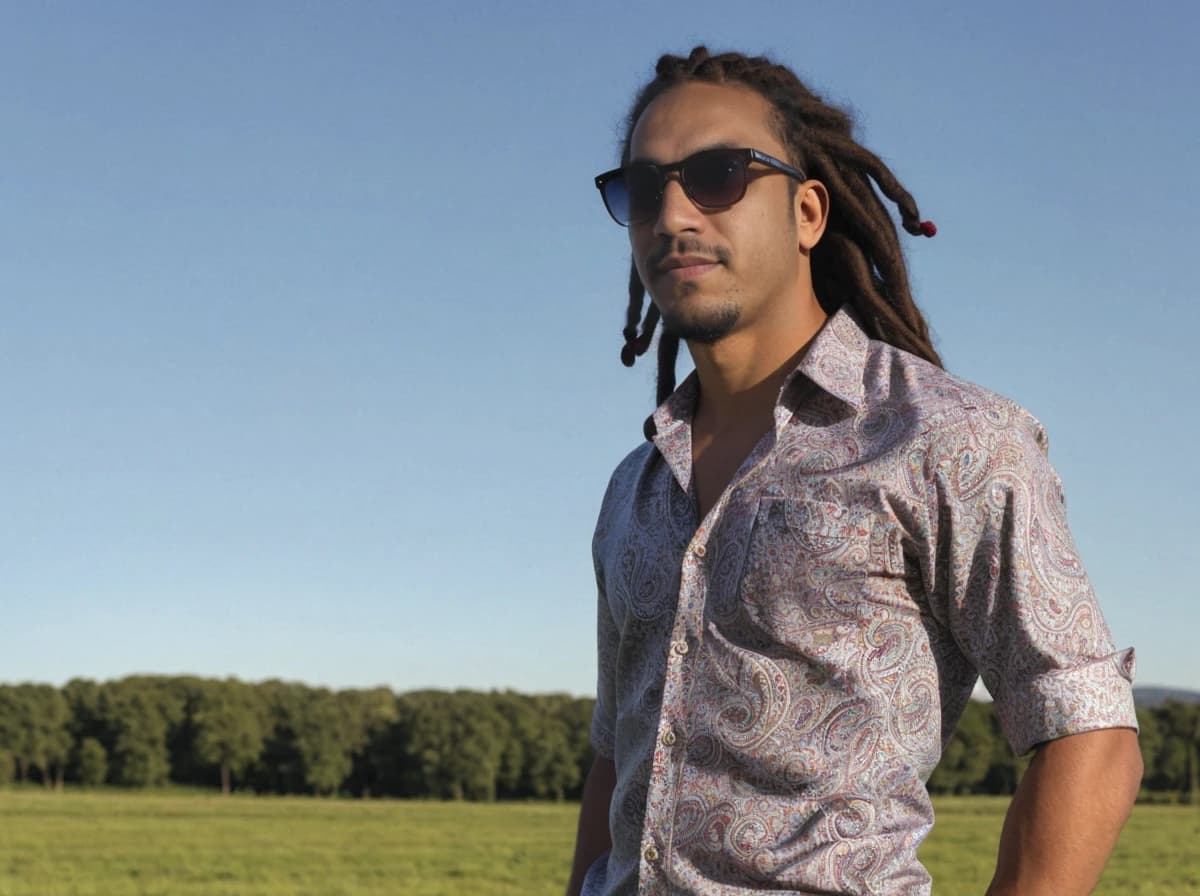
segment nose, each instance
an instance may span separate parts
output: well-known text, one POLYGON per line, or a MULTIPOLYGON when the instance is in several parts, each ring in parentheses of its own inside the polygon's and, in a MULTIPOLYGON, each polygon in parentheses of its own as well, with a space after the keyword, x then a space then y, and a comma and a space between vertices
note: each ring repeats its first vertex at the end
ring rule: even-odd
POLYGON ((688 196, 683 188, 678 172, 671 172, 667 177, 663 190, 663 196, 658 216, 655 222, 654 233, 661 236, 672 236, 681 232, 700 229, 704 217, 702 212, 688 196))

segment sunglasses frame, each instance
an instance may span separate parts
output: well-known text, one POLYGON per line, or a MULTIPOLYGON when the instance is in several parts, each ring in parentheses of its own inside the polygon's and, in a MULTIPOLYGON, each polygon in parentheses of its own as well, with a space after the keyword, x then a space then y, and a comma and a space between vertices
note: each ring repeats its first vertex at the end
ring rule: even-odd
MULTIPOLYGON (((635 223, 631 215, 629 221, 622 222, 611 209, 605 187, 619 177, 624 177, 632 167, 646 168, 657 173, 659 177, 658 201, 660 209, 669 173, 679 172, 679 181, 688 199, 699 208, 705 210, 728 208, 744 198, 749 182, 749 167, 754 161, 766 165, 801 181, 808 179, 803 171, 761 151, 751 148, 715 147, 701 150, 677 162, 662 165, 640 162, 605 172, 595 177, 595 183, 610 216, 619 226, 627 227, 635 223), (706 206, 695 198, 683 175, 683 168, 697 157, 711 153, 725 153, 742 159, 746 169, 741 190, 738 196, 728 203, 716 206, 706 206)), ((628 198, 628 185, 625 191, 628 198)))

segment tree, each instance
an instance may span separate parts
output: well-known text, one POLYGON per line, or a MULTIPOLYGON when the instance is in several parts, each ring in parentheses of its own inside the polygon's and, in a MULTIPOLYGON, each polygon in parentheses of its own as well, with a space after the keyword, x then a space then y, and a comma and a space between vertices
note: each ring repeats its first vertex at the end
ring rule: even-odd
POLYGON ((508 724, 508 734, 503 738, 497 773, 498 791, 501 795, 564 799, 567 791, 580 783, 578 760, 564 711, 570 699, 559 696, 527 696, 510 693, 489 695, 488 700, 495 705, 508 724))
POLYGON ((52 786, 62 790, 65 769, 71 746, 69 705, 58 689, 50 685, 26 685, 26 702, 32 712, 26 723, 29 727, 27 740, 30 763, 38 769, 44 785, 48 788, 52 786))
POLYGON ((131 677, 104 685, 100 701, 102 717, 108 730, 109 756, 113 765, 113 781, 120 785, 134 787, 162 786, 167 782, 170 770, 167 746, 167 737, 170 726, 182 719, 183 709, 162 685, 162 680, 143 677, 131 677))
POLYGON ((552 798, 560 802, 564 799, 566 791, 577 784, 579 774, 563 721, 553 716, 547 715, 542 717, 535 742, 527 744, 526 774, 530 791, 537 798, 552 798))
POLYGON ((16 766, 16 777, 19 782, 25 782, 30 758, 33 751, 32 732, 34 711, 30 701, 28 686, 0 685, 0 750, 8 754, 16 766))
POLYGON ((104 734, 104 724, 101 714, 101 686, 90 679, 73 678, 64 685, 62 693, 68 705, 70 716, 70 728, 74 741, 80 742, 88 736, 98 740, 104 734))
POLYGON ((91 737, 86 737, 79 744, 76 754, 76 765, 78 772, 80 784, 85 787, 98 787, 104 784, 107 774, 107 755, 105 749, 99 741, 91 737))
POLYGON ((590 740, 591 724, 595 703, 595 699, 563 697, 555 712, 565 725, 568 739, 577 770, 576 783, 566 789, 566 796, 571 799, 581 798, 583 784, 592 765, 595 755, 590 740))
POLYGON ((328 689, 313 689, 309 699, 294 722, 297 748, 303 766, 305 781, 317 795, 334 795, 351 770, 350 752, 340 728, 342 717, 335 697, 328 689))
POLYGON ((255 686, 266 712, 265 740, 258 759, 246 772, 246 781, 256 792, 279 793, 301 793, 306 791, 303 762, 298 748, 296 731, 311 690, 302 684, 270 680, 255 686))
MULTIPOLYGON (((68 707, 69 719, 68 727, 73 748, 73 760, 68 773, 68 778, 75 781, 81 780, 81 771, 79 766, 80 746, 85 740, 90 738, 103 749, 103 739, 107 732, 101 713, 101 687, 93 680, 81 678, 73 678, 64 685, 62 693, 68 707)), ((105 751, 105 762, 107 767, 107 751, 105 751)))
POLYGON ((365 798, 379 790, 380 782, 386 775, 386 771, 375 766, 378 756, 378 745, 398 717, 396 698, 389 689, 380 687, 366 690, 352 690, 337 692, 335 696, 341 718, 340 726, 343 744, 350 754, 351 764, 347 785, 350 791, 365 798))
POLYGON ((505 718, 508 730, 501 747, 497 771, 497 793, 499 797, 515 798, 529 795, 523 790, 526 779, 526 750, 528 742, 527 733, 538 727, 534 709, 526 696, 510 691, 494 695, 499 713, 505 718))
POLYGON ((1153 782, 1162 789, 1175 790, 1192 803, 1200 803, 1200 704, 1190 704, 1170 699, 1154 711, 1162 736, 1162 747, 1157 756, 1154 768, 1153 782))
POLYGON ((196 728, 195 751, 202 763, 219 766, 222 793, 228 795, 231 791, 231 779, 234 774, 241 775, 258 757, 264 744, 266 721, 264 709, 253 688, 233 679, 222 682, 208 682, 203 689, 192 719, 196 728))
POLYGON ((69 708, 61 693, 52 686, 25 683, 13 686, 0 686, 0 746, 15 758, 19 780, 24 782, 35 769, 46 787, 61 786, 65 762, 70 749, 69 708))
POLYGON ((196 715, 205 695, 211 686, 219 686, 221 682, 215 679, 206 679, 193 676, 172 676, 157 680, 156 689, 165 703, 170 705, 174 711, 168 725, 166 741, 169 767, 169 777, 171 781, 194 786, 211 786, 214 781, 219 779, 219 766, 205 761, 199 756, 196 746, 197 732, 196 715))
POLYGON ((489 696, 465 691, 451 693, 425 692, 409 695, 406 729, 406 760, 411 766, 418 781, 421 794, 447 799, 495 800, 496 784, 507 724, 489 696))

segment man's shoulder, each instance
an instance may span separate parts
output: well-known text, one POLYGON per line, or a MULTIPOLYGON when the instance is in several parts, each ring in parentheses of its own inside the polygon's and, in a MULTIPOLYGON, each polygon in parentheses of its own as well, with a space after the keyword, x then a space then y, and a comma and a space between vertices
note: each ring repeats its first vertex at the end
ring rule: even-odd
POLYGON ((593 536, 593 555, 599 569, 600 564, 601 546, 607 542, 610 535, 621 528, 621 519, 633 500, 637 486, 655 448, 650 442, 644 441, 630 451, 617 465, 610 477, 602 499, 593 536))
POLYGON ((994 426, 1026 430, 1043 449, 1046 444, 1045 430, 1040 420, 1015 400, 992 389, 961 377, 910 353, 884 342, 871 339, 865 375, 868 407, 881 406, 904 409, 933 438, 978 421, 988 421, 994 426))
POLYGON ((644 469, 647 463, 652 457, 656 450, 654 444, 647 440, 642 440, 623 457, 615 467, 609 479, 606 497, 615 490, 636 482, 640 471, 644 469))

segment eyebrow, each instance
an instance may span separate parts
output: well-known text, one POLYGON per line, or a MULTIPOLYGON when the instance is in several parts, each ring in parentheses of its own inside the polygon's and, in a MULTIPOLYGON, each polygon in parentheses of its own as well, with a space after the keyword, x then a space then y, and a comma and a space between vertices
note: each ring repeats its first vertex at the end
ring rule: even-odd
MULTIPOLYGON (((684 159, 689 158, 697 153, 719 149, 738 149, 743 148, 743 144, 729 141, 719 141, 701 147, 688 154, 684 159)), ((674 163, 661 162, 643 157, 635 157, 630 160, 628 165, 645 165, 645 164, 658 166, 674 163)))

